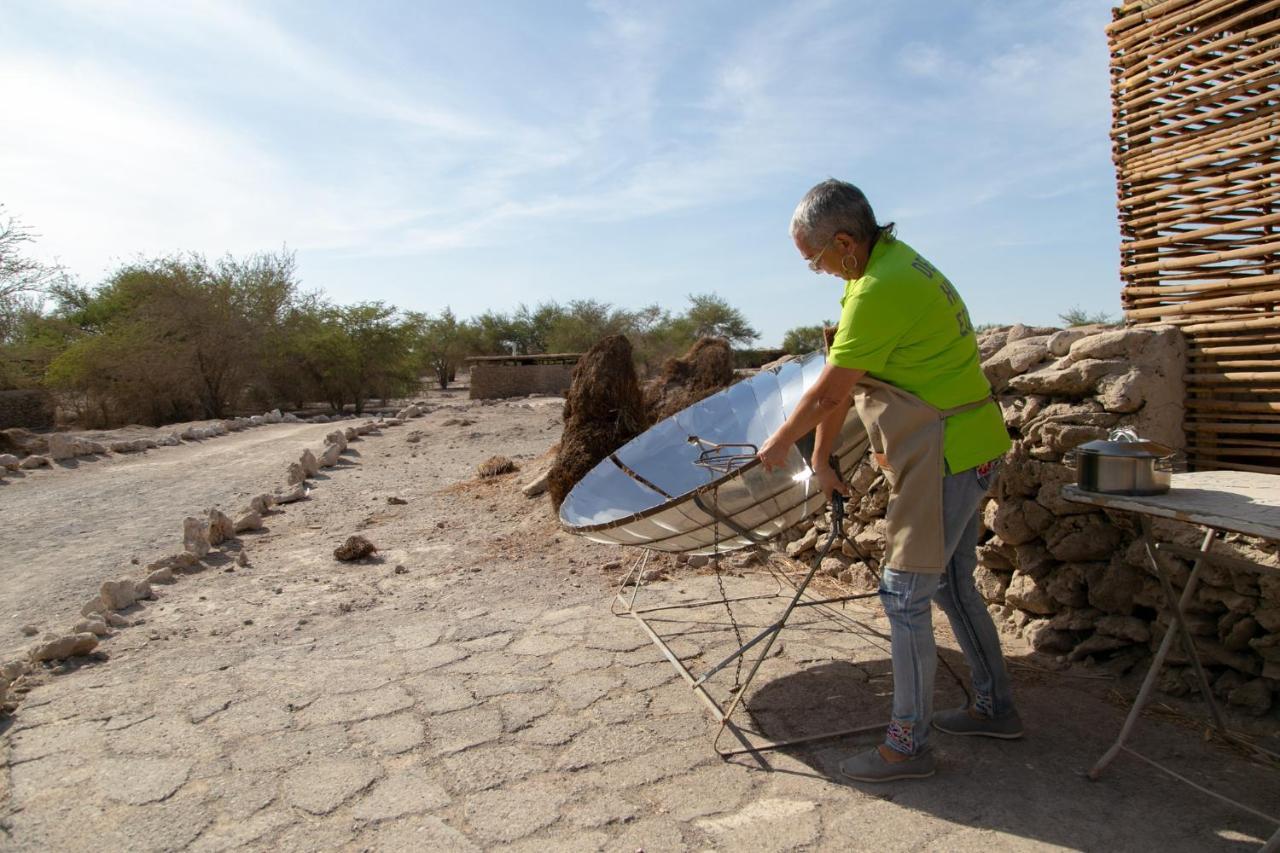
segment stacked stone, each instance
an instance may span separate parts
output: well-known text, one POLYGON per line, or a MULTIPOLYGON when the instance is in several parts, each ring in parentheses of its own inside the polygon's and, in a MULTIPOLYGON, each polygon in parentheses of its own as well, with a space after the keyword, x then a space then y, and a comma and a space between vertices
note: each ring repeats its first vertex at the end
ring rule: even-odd
MULTIPOLYGON (((1181 333, 1175 327, 1050 329, 1014 325, 980 335, 980 354, 1014 442, 983 514, 985 525, 975 579, 998 623, 1037 650, 1073 661, 1109 662, 1124 669, 1151 654, 1168 628, 1168 610, 1157 578, 1150 569, 1133 517, 1062 500, 1061 487, 1076 480, 1075 469, 1062 461, 1069 450, 1121 427, 1132 427, 1140 437, 1181 449, 1186 352, 1181 333)), ((1228 703, 1261 715, 1280 702, 1280 574, 1206 565, 1188 620, 1215 691, 1228 703)), ((822 571, 860 588, 872 587, 883 553, 883 518, 888 488, 868 459, 851 473, 849 539, 840 554, 825 558, 822 571)), ((1218 553, 1280 567, 1277 545, 1232 535, 1214 546, 1218 553)), ((1194 689, 1194 675, 1177 646, 1160 685, 1168 692, 1181 695, 1194 689)), ((1195 547, 1203 534, 1191 525, 1156 521, 1157 539, 1195 547)), ((793 533, 787 552, 806 558, 827 524, 822 519, 793 533)), ((1190 562, 1162 554, 1179 595, 1190 571, 1190 562)))

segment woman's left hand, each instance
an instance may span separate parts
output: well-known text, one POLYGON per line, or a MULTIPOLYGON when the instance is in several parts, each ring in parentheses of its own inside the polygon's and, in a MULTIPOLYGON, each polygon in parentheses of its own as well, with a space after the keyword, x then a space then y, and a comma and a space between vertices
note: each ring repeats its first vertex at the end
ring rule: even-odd
POLYGON ((768 439, 759 449, 757 457, 767 473, 784 466, 791 446, 777 441, 776 434, 768 439))

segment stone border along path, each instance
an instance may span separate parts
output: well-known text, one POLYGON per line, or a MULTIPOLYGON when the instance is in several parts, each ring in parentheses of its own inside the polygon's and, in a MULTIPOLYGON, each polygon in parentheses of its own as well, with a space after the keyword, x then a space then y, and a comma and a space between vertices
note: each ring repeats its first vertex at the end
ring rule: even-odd
MULTIPOLYGON (((1111 685, 1018 669, 1014 677, 1030 736, 1015 743, 939 737, 940 773, 932 780, 860 787, 843 783, 834 768, 860 741, 769 756, 770 773, 745 760, 722 762, 710 751, 711 725, 688 690, 633 623, 608 615, 617 551, 559 533, 545 498, 527 500, 514 477, 475 482, 473 465, 495 450, 529 461, 547 446, 545 414, 480 411, 473 438, 452 455, 448 427, 365 445, 359 464, 281 517, 270 537, 254 535, 254 564, 172 587, 145 610, 147 623, 115 635, 109 665, 67 662, 64 673, 35 685, 0 743, 0 846, 17 850, 546 850, 750 850, 841 849, 978 851, 1057 848, 1195 850, 1242 847, 1260 838, 1259 823, 1128 761, 1096 784, 1081 777, 1124 713, 1103 698, 1111 685), (381 553, 363 564, 336 564, 329 551, 350 529, 371 530, 381 553)), ((816 621, 784 637, 749 704, 772 724, 825 726, 831 716, 883 714, 889 682, 884 648, 816 621)), ((1217 752, 1185 731, 1148 719, 1137 746, 1228 792, 1245 793, 1261 806, 1280 798, 1276 775, 1217 752)), ((735 641, 722 612, 668 625, 680 657, 704 667, 735 641)), ((682 573, 654 589, 655 600, 714 597, 715 577, 682 573)), ((776 615, 776 602, 734 608, 747 628, 776 615)), ((726 578, 735 595, 770 591, 759 576, 726 578)), ((848 611, 882 632, 886 623, 873 606, 848 611)), ((956 691, 940 679, 940 706, 956 702, 956 691)), ((957 661, 954 643, 942 632, 943 653, 957 661)))
MULTIPOLYGON (((0 479, 6 471, 11 474, 29 470, 51 467, 53 463, 87 457, 137 453, 162 447, 177 446, 183 441, 203 441, 260 426, 284 423, 329 423, 362 417, 358 415, 337 414, 330 416, 321 414, 305 419, 275 409, 261 415, 216 420, 206 426, 191 425, 180 431, 172 431, 158 438, 142 438, 127 440, 100 441, 72 433, 54 432, 42 437, 49 443, 48 454, 32 453, 22 459, 12 454, 0 454, 0 479)), ((399 411, 396 418, 406 420, 411 409, 422 411, 420 404, 416 403, 399 411)))
MULTIPOLYGON (((358 426, 335 430, 325 436, 325 448, 318 459, 309 448, 303 451, 300 461, 287 466, 287 487, 254 497, 235 521, 216 508, 208 510, 208 520, 186 517, 182 530, 184 550, 146 565, 146 579, 127 576, 102 582, 99 593, 81 605, 79 618, 67 633, 46 632, 25 658, 14 658, 0 665, 0 708, 12 714, 17 710, 22 679, 37 665, 90 655, 97 648, 100 638, 110 637, 115 629, 131 627, 131 621, 120 613, 140 601, 153 598, 152 584, 174 584, 182 575, 199 572, 209 568, 200 561, 209 559, 213 550, 225 544, 233 546, 238 565, 246 565, 247 557, 235 534, 263 529, 263 516, 274 508, 306 499, 310 490, 306 481, 324 469, 336 467, 349 442, 364 436, 380 434, 380 428, 401 426, 407 419, 423 417, 425 411, 416 403, 401 410, 397 417, 372 420, 358 426)), ((300 418, 284 421, 277 410, 259 420, 259 415, 251 419, 253 426, 286 422, 301 423, 300 418)), ((225 430, 206 434, 198 431, 195 440, 226 434, 225 430)), ((23 633, 33 637, 39 631, 24 627, 23 633)), ((79 439, 73 439, 67 446, 77 448, 79 439)), ((215 551, 214 557, 229 555, 215 551)))

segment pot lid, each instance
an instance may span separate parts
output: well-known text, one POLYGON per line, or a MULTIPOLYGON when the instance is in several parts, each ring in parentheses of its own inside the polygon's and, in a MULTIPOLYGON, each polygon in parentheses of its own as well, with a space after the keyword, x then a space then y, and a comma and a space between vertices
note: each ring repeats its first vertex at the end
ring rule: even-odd
POLYGON ((1076 450, 1099 455, 1134 458, 1160 458, 1176 454, 1174 449, 1158 443, 1139 438, 1132 429, 1118 429, 1113 431, 1108 439, 1099 439, 1082 444, 1076 450))

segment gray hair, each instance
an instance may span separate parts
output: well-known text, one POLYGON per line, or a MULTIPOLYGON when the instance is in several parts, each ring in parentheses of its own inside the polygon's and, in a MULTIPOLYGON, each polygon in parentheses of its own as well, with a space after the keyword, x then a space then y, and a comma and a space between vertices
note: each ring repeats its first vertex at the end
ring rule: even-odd
POLYGON ((802 236, 807 243, 815 247, 828 243, 837 233, 846 233, 860 243, 869 243, 879 235, 893 240, 895 229, 894 222, 883 225, 877 223, 872 207, 861 190, 852 184, 834 179, 828 179, 818 184, 808 191, 798 205, 791 220, 790 232, 793 237, 802 236))

